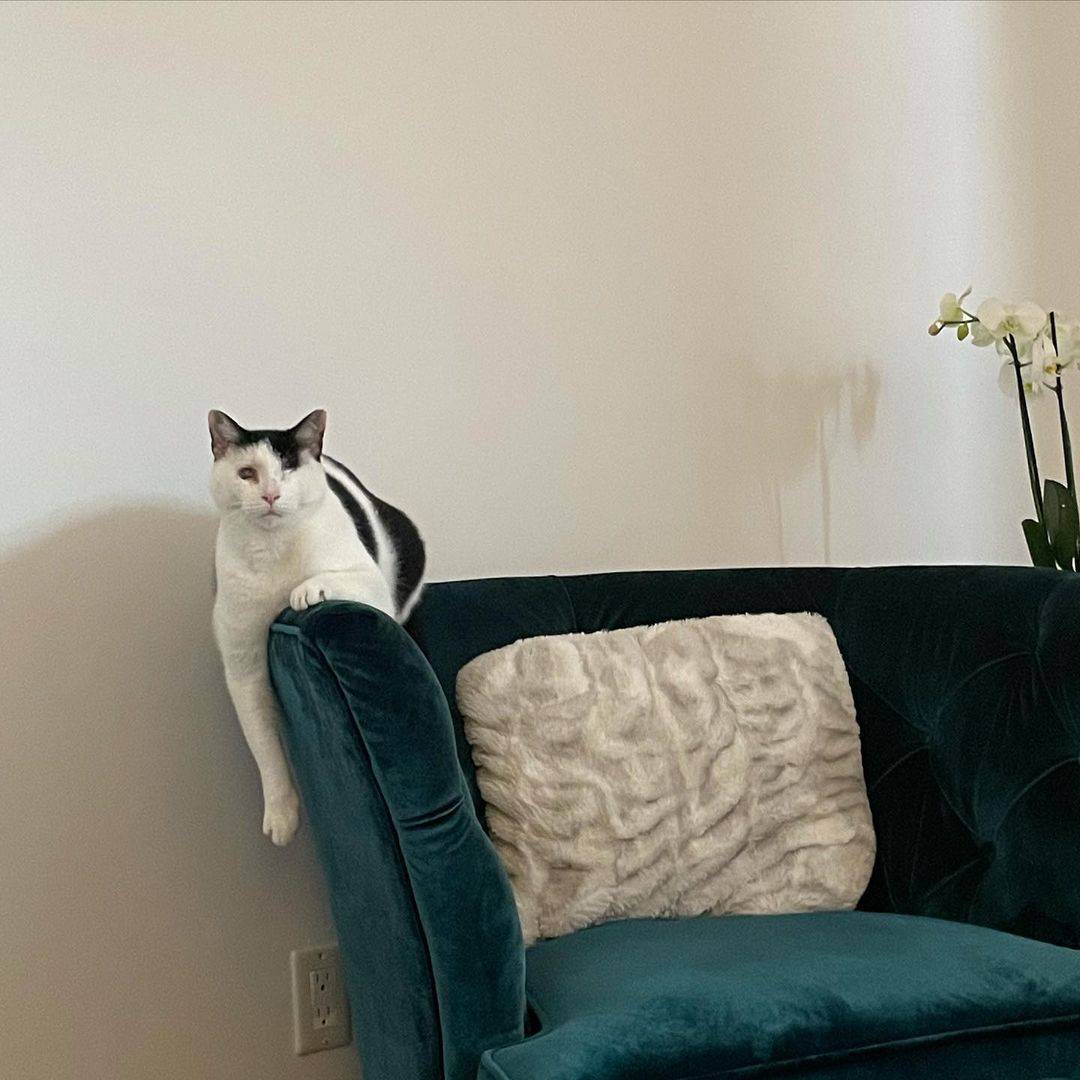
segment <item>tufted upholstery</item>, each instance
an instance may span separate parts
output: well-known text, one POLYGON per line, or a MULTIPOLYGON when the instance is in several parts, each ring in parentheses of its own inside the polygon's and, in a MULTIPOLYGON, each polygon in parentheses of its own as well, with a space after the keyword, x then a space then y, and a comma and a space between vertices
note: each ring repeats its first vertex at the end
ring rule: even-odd
POLYGON ((530 635, 610 629, 716 613, 816 611, 829 618, 849 672, 861 732, 864 766, 878 841, 876 870, 861 905, 865 909, 935 916, 1004 929, 1055 943, 1080 947, 1080 580, 1054 571, 1003 567, 907 567, 867 569, 754 569, 649 572, 454 582, 431 585, 410 629, 429 659, 452 708, 461 764, 482 810, 454 696, 456 671, 473 656, 530 635))

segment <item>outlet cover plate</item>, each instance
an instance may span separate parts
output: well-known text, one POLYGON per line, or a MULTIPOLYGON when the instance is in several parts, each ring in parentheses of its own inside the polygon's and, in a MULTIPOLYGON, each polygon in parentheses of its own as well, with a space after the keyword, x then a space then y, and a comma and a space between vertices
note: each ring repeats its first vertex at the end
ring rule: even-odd
POLYGON ((296 1054, 301 1055, 347 1045, 351 1040, 351 1020, 339 949, 335 943, 291 952, 290 958, 294 1028, 294 1049, 296 1054))

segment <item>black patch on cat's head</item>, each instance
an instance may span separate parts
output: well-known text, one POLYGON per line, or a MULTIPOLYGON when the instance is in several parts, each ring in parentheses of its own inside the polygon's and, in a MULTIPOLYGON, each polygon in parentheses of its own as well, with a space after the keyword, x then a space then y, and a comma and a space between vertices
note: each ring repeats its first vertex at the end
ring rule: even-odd
POLYGON ((220 410, 212 410, 208 417, 213 453, 215 460, 224 455, 230 448, 247 446, 266 441, 281 461, 283 469, 292 470, 299 466, 301 453, 306 450, 317 460, 321 457, 326 420, 326 410, 315 410, 292 428, 284 430, 274 429, 245 429, 220 410))

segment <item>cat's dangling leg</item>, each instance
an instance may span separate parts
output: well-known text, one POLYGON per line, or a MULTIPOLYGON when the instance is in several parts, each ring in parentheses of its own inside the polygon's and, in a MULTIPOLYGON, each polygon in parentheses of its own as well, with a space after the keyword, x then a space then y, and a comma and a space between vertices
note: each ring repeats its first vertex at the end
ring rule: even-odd
POLYGON ((270 681, 265 655, 259 656, 248 654, 249 662, 241 664, 226 658, 226 681, 247 743, 260 773, 264 802, 263 832, 278 846, 286 845, 295 833, 299 822, 299 801, 280 739, 280 712, 270 681))

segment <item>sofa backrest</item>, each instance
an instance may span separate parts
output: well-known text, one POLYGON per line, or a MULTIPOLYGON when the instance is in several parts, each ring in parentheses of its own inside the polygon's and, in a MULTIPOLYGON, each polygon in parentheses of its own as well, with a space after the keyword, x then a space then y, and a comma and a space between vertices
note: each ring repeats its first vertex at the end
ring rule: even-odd
POLYGON ((667 571, 489 579, 431 584, 409 627, 432 666, 450 704, 461 765, 483 821, 483 808, 454 693, 457 671, 474 656, 528 636, 619 628, 715 614, 810 611, 824 615, 832 626, 849 672, 861 732, 864 766, 878 841, 877 866, 861 907, 970 921, 1080 947, 1080 679, 1073 671, 1080 657, 1080 581, 1053 571, 1002 567, 903 567, 874 569, 803 568, 667 571))

